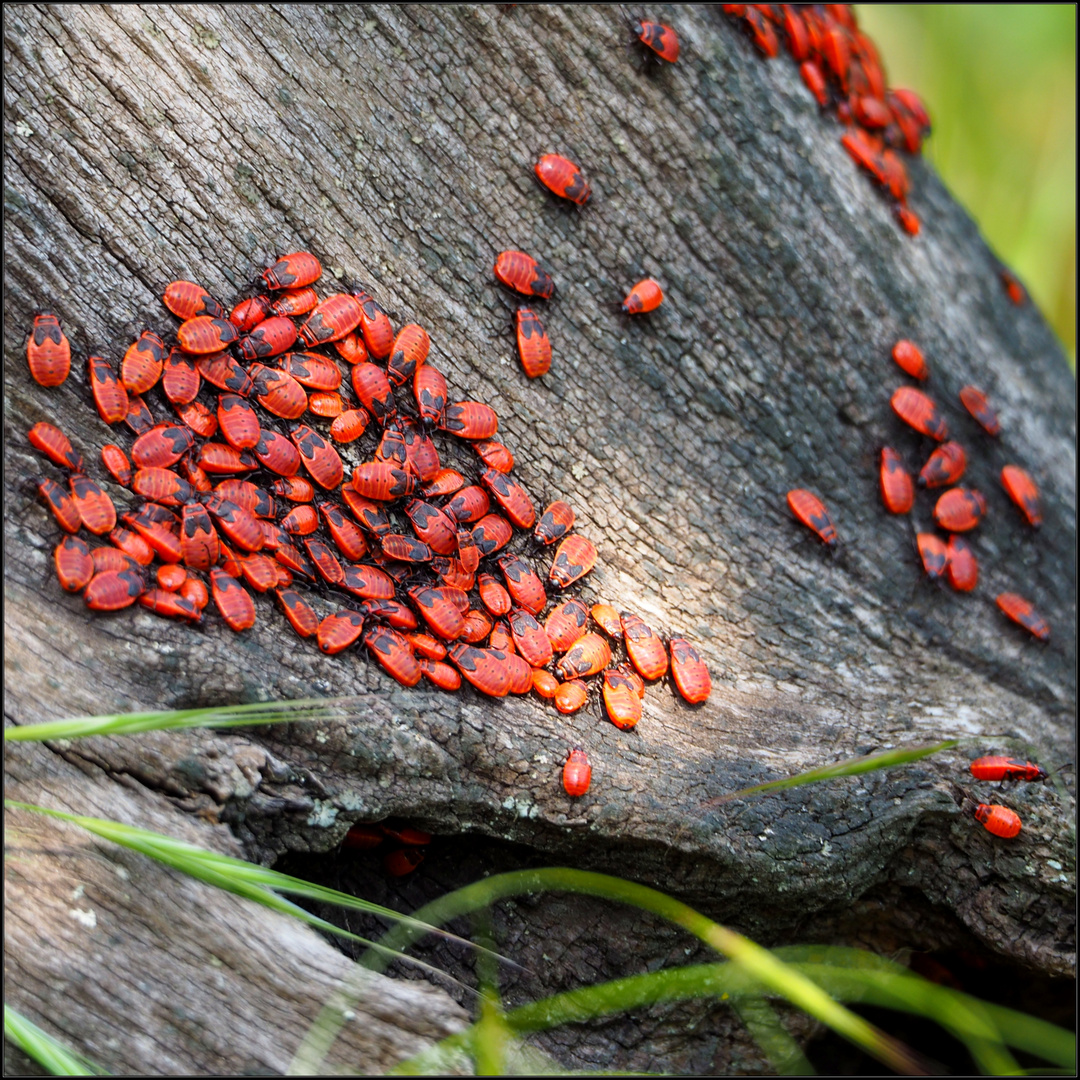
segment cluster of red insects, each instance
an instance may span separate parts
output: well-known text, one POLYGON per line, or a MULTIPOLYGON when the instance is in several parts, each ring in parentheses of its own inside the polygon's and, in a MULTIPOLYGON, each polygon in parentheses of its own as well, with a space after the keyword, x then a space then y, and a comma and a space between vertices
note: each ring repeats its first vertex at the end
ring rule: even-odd
MULTIPOLYGON (((1046 781, 1050 774, 1040 766, 1034 763, 1001 756, 986 756, 971 763, 970 772, 975 779, 985 781, 1000 781, 1004 783, 1025 781, 1034 782, 1046 781)), ((962 800, 963 807, 992 834, 1007 839, 1015 837, 1021 830, 1021 819, 1015 811, 999 804, 986 804, 977 802, 964 793, 962 800)), ((1060 766, 1057 771, 1068 766, 1060 766)))
MULTIPOLYGON (((481 401, 450 401, 445 377, 428 361, 429 335, 415 323, 394 331, 388 316, 366 292, 338 293, 320 301, 313 287, 322 270, 313 254, 286 255, 261 275, 266 292, 242 301, 230 312, 195 282, 175 281, 164 290, 165 307, 182 320, 173 348, 147 330, 129 347, 117 371, 103 356, 88 357, 89 382, 101 417, 107 424, 125 423, 136 435, 129 454, 115 443, 102 447, 102 462, 114 480, 144 501, 119 517, 110 496, 86 473, 82 457, 58 428, 44 421, 29 431, 30 444, 69 474, 68 491, 52 479, 40 479, 37 490, 67 534, 54 551, 61 587, 82 593, 90 609, 111 612, 137 603, 158 614, 199 623, 210 598, 233 631, 254 625, 256 607, 242 580, 257 592, 273 591, 292 629, 332 655, 362 639, 382 667, 405 686, 427 678, 444 690, 457 690, 463 678, 491 697, 534 690, 566 714, 581 709, 588 697, 585 678, 603 672, 603 700, 611 721, 626 730, 640 720, 644 681, 662 678, 669 670, 669 651, 654 631, 633 613, 571 599, 556 604, 541 625, 548 598, 544 583, 525 557, 505 551, 517 530, 530 530, 536 545, 556 545, 546 587, 564 591, 593 569, 595 545, 573 532, 574 510, 558 500, 538 515, 526 491, 511 477, 514 455, 495 439, 499 418, 481 401), (433 434, 454 434, 476 453, 479 484, 441 463, 433 434), (372 459, 356 465, 348 482, 338 446, 358 440, 373 422, 379 437, 372 459), (298 580, 339 604, 341 589, 361 601, 319 618, 298 580), (146 397, 158 384, 176 419, 156 423, 146 397), (350 366, 351 403, 337 361, 326 352, 291 351, 298 342, 309 351, 328 345, 350 366), (327 438, 301 419, 306 412, 329 423, 327 438), (216 410, 199 400, 204 382, 216 388, 216 410), (626 662, 612 668, 612 647, 625 640, 626 662), (93 548, 76 534, 81 528, 110 542, 93 548), (401 391, 410 385, 416 415, 401 391)), ((60 386, 70 370, 70 347, 54 315, 38 315, 26 350, 31 373, 44 386, 60 386)), ((690 702, 705 700, 711 686, 706 666, 685 638, 670 639, 670 667, 676 688, 690 702)), ((503 251, 494 266, 498 280, 525 296, 551 297, 555 285, 528 255, 503 251)), ((521 363, 532 377, 547 371, 551 348, 534 312, 522 308, 517 315, 521 363)), ((571 795, 585 794, 589 771, 577 747, 568 758, 565 785, 571 795)), ((627 312, 655 308, 662 296, 646 281, 622 305, 627 312)), ((536 168, 546 183, 568 163, 551 155, 536 168)))
POLYGON ((897 220, 906 231, 915 236, 921 227, 918 217, 906 206, 910 185, 906 168, 897 151, 919 154, 923 138, 930 132, 930 119, 919 97, 910 90, 887 88, 880 59, 871 39, 859 30, 851 5, 725 4, 724 11, 742 22, 762 55, 775 59, 783 42, 800 68, 801 77, 822 110, 832 111, 847 129, 840 141, 858 166, 867 171, 891 198, 897 220))

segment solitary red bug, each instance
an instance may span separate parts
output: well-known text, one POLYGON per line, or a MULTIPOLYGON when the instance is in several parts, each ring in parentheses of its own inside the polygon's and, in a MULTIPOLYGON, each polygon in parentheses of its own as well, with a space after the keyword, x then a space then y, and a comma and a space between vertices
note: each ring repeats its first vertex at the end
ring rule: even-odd
POLYGON ((793 489, 787 493, 787 501, 790 509, 797 519, 813 531, 828 547, 835 547, 838 542, 838 536, 834 525, 821 500, 805 489, 793 489))
POLYGON ((1027 296, 1025 289, 1015 275, 1008 270, 1003 268, 999 274, 1003 286, 1011 302, 1017 306, 1021 306, 1026 302, 1027 296))
POLYGON ((150 331, 143 331, 138 340, 127 349, 121 364, 121 379, 129 394, 143 394, 152 388, 158 381, 161 376, 167 352, 163 340, 150 331))
POLYGON ((108 538, 112 544, 135 559, 138 564, 148 566, 153 561, 154 551, 139 534, 128 529, 118 527, 108 534, 108 538))
POLYGON ((229 321, 233 323, 241 333, 247 333, 270 315, 274 301, 268 295, 259 295, 243 301, 235 306, 229 316, 229 321))
POLYGON ((76 452, 65 434, 55 425, 43 421, 34 425, 28 433, 28 439, 32 446, 46 456, 55 464, 62 468, 81 473, 83 469, 83 460, 81 455, 76 452))
POLYGON ((584 706, 587 700, 588 692, 586 684, 580 679, 575 678, 559 684, 554 695, 555 706, 561 714, 572 714, 584 706))
POLYGON ((947 565, 948 557, 946 545, 936 534, 928 533, 918 533, 916 537, 917 548, 926 574, 932 580, 939 580, 945 572, 947 565))
POLYGON ((132 479, 132 489, 134 493, 159 504, 167 506, 180 506, 192 499, 195 493, 189 483, 172 470, 161 468, 137 469, 132 479))
POLYGON ((1001 482, 1007 494, 1020 510, 1029 525, 1037 530, 1042 522, 1042 516, 1038 488, 1028 473, 1014 465, 1006 465, 1001 472, 1001 482))
POLYGON ((546 545, 550 545, 565 536, 574 525, 574 513, 572 508, 566 503, 562 501, 555 501, 546 508, 537 523, 534 532, 534 538, 546 545))
POLYGON ((217 563, 220 553, 220 543, 218 535, 205 508, 200 503, 190 502, 183 506, 180 539, 181 558, 186 567, 206 571, 217 563))
POLYGON ((1015 812, 1008 808, 997 804, 978 804, 974 812, 975 819, 982 824, 987 831, 1001 838, 1013 838, 1020 832, 1022 825, 1021 819, 1015 812))
POLYGON ((196 366, 202 378, 219 389, 247 396, 252 392, 253 381, 250 375, 228 352, 220 351, 195 358, 196 366))
POLYGON ((360 325, 362 312, 360 303, 352 294, 340 293, 329 297, 318 305, 299 329, 299 336, 306 346, 329 343, 342 339, 360 325))
POLYGON ((444 508, 448 515, 452 516, 458 523, 466 523, 477 522, 489 513, 490 507, 490 497, 484 489, 475 485, 459 488, 444 508))
POLYGON ((146 503, 137 512, 125 514, 122 521, 137 533, 163 562, 179 562, 182 558, 179 519, 166 508, 153 503, 146 503))
MULTIPOLYGON (((391 501, 414 494, 416 486, 416 476, 388 462, 371 462, 360 465, 353 471, 352 484, 355 491, 364 498, 382 501, 391 501)), ((329 487, 333 485, 323 485, 329 487)))
POLYGON ((552 645, 544 630, 533 616, 526 611, 519 610, 510 612, 509 623, 511 633, 517 652, 533 667, 545 667, 553 657, 552 645))
POLYGON ((904 468, 902 458, 897 451, 889 447, 884 447, 881 452, 880 483, 883 502, 889 512, 895 514, 905 514, 909 512, 914 502, 914 484, 910 473, 904 468))
POLYGON ((443 662, 425 657, 416 659, 422 675, 441 689, 452 692, 459 689, 462 681, 461 676, 453 667, 443 662))
POLYGON ((341 339, 333 343, 336 351, 350 365, 366 361, 369 355, 360 331, 354 330, 341 339))
POLYGON ((986 511, 986 502, 981 493, 973 489, 955 488, 943 494, 938 500, 933 511, 935 521, 938 526, 951 532, 965 532, 977 527, 986 511))
POLYGON ((222 318, 225 314, 223 306, 200 285, 190 281, 176 280, 166 286, 163 296, 163 301, 168 310, 183 320, 187 320, 203 315, 213 318, 222 318))
POLYGON ((565 589, 591 571, 596 562, 597 552, 595 545, 584 537, 573 535, 563 540, 556 552, 549 574, 549 582, 557 588, 565 589))
POLYGON ((618 613, 613 606, 603 603, 599 603, 592 606, 589 612, 593 619, 605 634, 616 639, 622 638, 623 634, 621 622, 618 613))
POLYGON ((642 703, 633 684, 625 674, 615 669, 604 670, 603 695, 605 709, 610 720, 616 727, 627 731, 637 725, 642 715, 642 703))
POLYGON ((292 320, 283 316, 275 316, 261 322, 249 333, 237 343, 237 350, 248 361, 277 356, 291 348, 297 339, 297 328, 292 320))
POLYGON ((203 315, 187 320, 178 328, 177 335, 181 348, 189 354, 200 355, 212 354, 221 351, 238 339, 239 333, 234 325, 223 317, 215 318, 203 315))
POLYGON ((361 605, 361 610, 364 615, 385 620, 392 627, 397 630, 416 631, 419 625, 416 615, 401 601, 391 598, 366 598, 361 605))
POLYGON ((960 536, 951 535, 946 550, 946 574, 948 582, 954 590, 968 592, 972 591, 978 583, 978 563, 974 552, 969 543, 960 536))
POLYGON ((138 395, 129 395, 128 411, 124 419, 125 424, 138 435, 142 434, 150 430, 155 424, 153 416, 144 398, 138 395))
POLYGON ((917 215, 911 211, 908 207, 901 205, 896 205, 894 208, 894 213, 898 221, 907 233, 914 236, 920 232, 920 221, 917 215))
POLYGON ((711 692, 711 678, 707 667, 695 648, 683 637, 672 637, 669 642, 671 669, 674 682, 680 694, 688 703, 696 704, 706 700, 711 692))
POLYGON ((115 611, 131 606, 145 590, 145 582, 140 572, 132 570, 109 570, 95 575, 87 585, 83 595, 87 605, 91 610, 102 611, 115 611))
POLYGON ((95 481, 82 474, 75 474, 70 477, 70 487, 72 499, 84 526, 91 532, 97 535, 103 535, 109 532, 116 526, 117 518, 115 507, 110 498, 95 481))
POLYGON ((556 673, 564 680, 588 677, 606 668, 611 663, 611 651, 606 641, 596 633, 588 633, 581 637, 556 665, 556 673))
POLYGON ((269 268, 260 275, 268 289, 272 290, 301 288, 311 284, 320 277, 322 269, 318 259, 308 252, 298 252, 281 257, 269 268))
POLYGON ((383 669, 401 684, 407 686, 415 686, 423 675, 407 640, 398 631, 385 627, 375 625, 364 634, 364 642, 374 655, 377 661, 383 669))
POLYGON ((652 279, 643 279, 634 286, 620 306, 624 314, 638 314, 651 312, 661 304, 664 298, 661 288, 657 282, 652 279))
POLYGON ((464 624, 460 639, 471 644, 477 644, 483 641, 492 631, 493 621, 488 613, 481 609, 472 609, 464 612, 464 624))
POLYGON ((894 392, 891 399, 892 408, 898 417, 917 431, 938 441, 943 441, 948 438, 948 425, 932 400, 919 390, 909 387, 901 387, 894 392))
POLYGON ((987 781, 1018 781, 1037 782, 1046 780, 1049 774, 1040 766, 1034 763, 1001 756, 986 756, 973 761, 970 766, 971 774, 977 779, 987 781))
POLYGON ((591 187, 584 178, 579 167, 568 159, 557 154, 548 154, 541 157, 534 167, 537 178, 545 187, 556 195, 569 200, 579 205, 584 205, 591 197, 591 187))
POLYGON ((426 364, 416 369, 413 381, 414 394, 419 414, 424 421, 439 427, 443 422, 447 401, 447 386, 445 378, 438 370, 426 364))
POLYGON ((215 567, 210 569, 212 596, 221 616, 232 630, 238 632, 251 628, 256 620, 255 606, 251 596, 236 579, 219 568, 215 567))
POLYGON ((137 468, 172 468, 194 445, 194 435, 189 427, 166 423, 155 426, 137 438, 132 446, 131 453, 131 460, 137 468))
POLYGON ((536 520, 536 513, 531 501, 523 489, 507 475, 494 469, 486 469, 481 476, 481 480, 516 527, 527 529, 532 527, 536 520))
POLYGON ((103 357, 89 356, 87 360, 89 379, 96 406, 103 421, 108 424, 116 424, 127 417, 129 406, 128 392, 117 376, 115 370, 103 357))
POLYGON ((562 780, 565 791, 572 797, 579 797, 587 793, 591 780, 591 766, 585 751, 578 747, 574 747, 569 753, 563 769, 562 780))
POLYGON ((528 308, 518 308, 516 314, 516 332, 519 355, 523 370, 529 378, 536 378, 545 374, 550 370, 552 355, 550 341, 541 321, 535 312, 528 308))
POLYGON ((282 290, 270 303, 270 313, 275 316, 297 316, 309 313, 318 306, 318 296, 315 290, 310 285, 299 288, 282 290))
POLYGON ((454 520, 437 507, 418 499, 414 499, 406 505, 405 510, 419 539, 429 546, 433 552, 443 555, 453 555, 458 549, 457 530, 454 520))
POLYGON ((919 380, 926 380, 929 375, 929 370, 921 350, 912 341, 905 339, 898 340, 892 350, 892 356, 895 361, 906 373, 919 380))
POLYGON ((308 408, 308 397, 299 381, 286 371, 275 369, 256 363, 251 366, 250 373, 252 382, 251 394, 268 412, 283 419, 299 419, 308 408))
POLYGON ((498 416, 491 407, 478 402, 464 401, 452 403, 447 406, 441 428, 465 439, 478 439, 483 440, 492 438, 498 430, 498 416))
POLYGON ((138 598, 139 604, 158 615, 171 618, 181 618, 198 623, 202 621, 202 613, 197 606, 177 592, 160 589, 150 589, 141 593, 138 598))
POLYGON ((542 611, 547 602, 547 597, 540 579, 530 567, 522 559, 515 555, 503 555, 498 560, 498 564, 503 573, 508 591, 515 602, 535 616, 542 611))
POLYGON ((967 410, 989 435, 996 437, 1000 434, 1000 424, 996 413, 990 405, 984 393, 973 386, 968 385, 962 388, 959 393, 960 400, 967 410))
POLYGON ((411 588, 408 594, 419 610, 420 614, 435 635, 445 640, 455 640, 460 636, 464 627, 463 613, 448 600, 440 590, 424 586, 411 588))
POLYGON ((221 434, 230 445, 239 450, 252 449, 259 441, 261 430, 257 412, 246 399, 237 394, 219 394, 217 413, 221 434))
POLYGON ((550 612, 545 623, 545 632, 556 652, 565 652, 573 647, 585 634, 588 620, 588 610, 581 600, 575 598, 557 606, 550 612))
POLYGON ((282 529, 287 533, 294 536, 305 536, 310 535, 317 531, 319 526, 319 517, 315 508, 307 504, 300 504, 287 513, 281 520, 280 524, 282 529))
POLYGON ((671 28, 659 23, 635 20, 632 24, 633 32, 639 40, 663 60, 672 63, 677 62, 679 55, 679 42, 676 34, 671 28))
POLYGON ((487 466, 500 472, 507 473, 512 471, 514 464, 514 457, 511 451, 500 442, 493 440, 479 440, 471 443, 473 449, 487 466))
POLYGON ((27 359, 30 372, 35 381, 45 387, 59 386, 65 381, 70 371, 70 343, 62 331, 57 317, 47 312, 35 316, 32 330, 27 345, 27 359))
POLYGON ((996 603, 1000 610, 1009 618, 1024 628, 1041 641, 1048 641, 1050 637, 1050 628, 1048 622, 1034 608, 1029 601, 1017 594, 1008 592, 999 594, 996 598, 996 603))
POLYGON ((448 652, 450 658, 468 682, 487 696, 503 697, 510 692, 512 676, 506 661, 508 654, 496 649, 481 649, 469 644, 461 643, 451 647, 448 652))
POLYGON ((539 696, 547 700, 553 699, 559 687, 559 681, 549 672, 543 669, 534 668, 532 672, 532 689, 536 691, 539 696))
POLYGON ((389 356, 394 336, 390 319, 378 303, 364 291, 353 293, 362 308, 360 327, 362 336, 369 352, 376 359, 384 359, 389 356))
POLYGON ((330 656, 342 651, 359 639, 364 627, 364 618, 359 612, 344 609, 324 618, 319 624, 317 631, 317 642, 319 649, 330 656))
POLYGON ((392 385, 399 386, 413 378, 418 370, 425 364, 430 348, 430 338, 427 331, 417 324, 407 324, 398 332, 393 342, 387 368, 387 377, 392 385))
POLYGON ((344 473, 344 465, 339 455, 332 445, 316 432, 306 425, 297 425, 290 430, 290 437, 298 450, 303 464, 311 477, 324 489, 333 490, 341 484, 344 473))
POLYGON ((58 579, 63 589, 70 592, 80 592, 91 580, 95 571, 95 565, 88 545, 78 537, 69 535, 64 538, 54 551, 54 561, 58 579))
POLYGON ((158 568, 156 576, 159 585, 163 590, 175 592, 180 589, 187 577, 185 569, 177 564, 164 564, 158 568))
POLYGON ((966 453, 960 445, 954 441, 948 441, 935 449, 920 472, 917 482, 919 486, 931 489, 957 483, 965 473, 967 462, 966 453))
POLYGON ((661 678, 667 673, 669 664, 667 653, 659 636, 638 616, 632 613, 623 611, 620 616, 628 656, 637 671, 646 679, 651 681, 661 678))
POLYGON ((554 281, 537 263, 532 257, 523 252, 512 250, 500 252, 497 257, 494 268, 494 272, 499 281, 511 289, 528 296, 538 296, 549 300, 555 290, 554 281))
POLYGON ((372 363, 357 363, 351 370, 351 378, 354 391, 367 411, 373 416, 380 425, 384 425, 397 415, 397 408, 392 389, 383 369, 372 363))

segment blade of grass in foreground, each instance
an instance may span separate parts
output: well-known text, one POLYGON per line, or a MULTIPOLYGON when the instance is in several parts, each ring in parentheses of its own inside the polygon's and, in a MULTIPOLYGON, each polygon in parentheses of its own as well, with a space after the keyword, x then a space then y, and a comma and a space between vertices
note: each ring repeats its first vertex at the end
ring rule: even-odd
MULTIPOLYGON (((48 808, 5 799, 5 807, 24 809, 71 822, 98 836, 157 860, 183 873, 286 914, 296 917, 327 932, 379 950, 387 962, 398 959, 461 985, 457 980, 426 963, 352 933, 314 915, 278 894, 282 892, 361 911, 395 922, 404 921, 413 924, 418 936, 431 932, 471 948, 477 948, 463 938, 376 904, 232 857, 209 851, 158 833, 103 819, 84 817, 48 808)), ((502 957, 496 957, 515 967, 520 966, 502 957)))
POLYGON ((958 745, 962 740, 953 739, 926 746, 894 749, 877 754, 850 759, 808 771, 783 779, 749 787, 709 800, 702 805, 708 807, 717 805, 763 792, 785 789, 845 776, 851 776, 910 763, 958 745))
MULTIPOLYGON (((809 979, 776 959, 767 949, 701 915, 684 904, 651 888, 606 875, 564 868, 551 868, 499 874, 465 887, 427 905, 415 914, 416 919, 439 925, 512 896, 559 890, 595 896, 648 910, 680 926, 728 958, 744 973, 761 983, 762 990, 785 999, 861 1047, 878 1060, 901 1073, 925 1073, 924 1065, 907 1047, 837 1003, 809 979)), ((414 929, 399 924, 380 941, 387 948, 399 948, 413 939, 414 929)), ((375 970, 382 969, 383 960, 370 954, 360 961, 375 970)))
POLYGON ((4 741, 39 741, 100 735, 124 735, 171 729, 204 727, 221 728, 288 722, 343 719, 365 699, 353 696, 331 698, 314 698, 240 705, 71 718, 28 725, 10 726, 4 729, 4 741))
POLYGON ((72 1051, 35 1024, 5 1004, 4 1009, 4 1033, 6 1038, 53 1075, 67 1076, 110 1075, 108 1072, 82 1055, 72 1051))

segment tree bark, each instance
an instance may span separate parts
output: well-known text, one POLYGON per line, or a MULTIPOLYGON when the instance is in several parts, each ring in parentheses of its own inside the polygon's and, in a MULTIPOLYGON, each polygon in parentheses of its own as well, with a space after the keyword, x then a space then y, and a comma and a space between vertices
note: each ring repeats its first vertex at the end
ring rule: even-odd
MULTIPOLYGON (((671 892, 767 943, 876 940, 928 951, 966 940, 1045 976, 1073 975, 1075 881, 1070 802, 1061 786, 1028 785, 1002 797, 966 780, 970 756, 1025 744, 1048 767, 1075 759, 1075 382, 1039 311, 1006 300, 994 255, 924 161, 910 163, 920 237, 905 236, 784 58, 766 64, 717 8, 680 7, 671 15, 684 49, 678 65, 644 68, 615 9, 586 7, 40 6, 12 8, 5 21, 6 722, 22 724, 69 715, 351 694, 339 720, 237 732, 87 740, 8 753, 7 781, 16 798, 129 821, 263 861, 333 849, 352 822, 404 818, 432 831, 440 886, 468 881, 454 845, 488 837, 525 847, 485 856, 482 868, 555 861, 625 875, 671 892), (356 651, 329 658, 298 641, 265 599, 253 630, 236 636, 215 616, 193 629, 136 609, 101 617, 58 588, 50 562, 57 531, 26 478, 54 471, 29 449, 24 433, 39 419, 59 424, 101 481, 97 448, 127 435, 98 421, 84 375, 87 352, 118 359, 143 328, 174 332, 160 294, 174 278, 197 280, 227 304, 280 252, 311 249, 327 269, 320 287, 366 282, 396 322, 425 325, 454 396, 491 403, 533 501, 568 500, 601 558, 579 591, 697 642, 714 677, 709 703, 690 709, 665 685, 649 687, 639 727, 623 734, 588 709, 564 719, 541 701, 403 689, 356 651), (969 479, 991 506, 973 541, 982 572, 974 595, 953 594, 922 581, 911 538, 933 524, 926 494, 910 518, 890 518, 877 495, 877 449, 891 443, 918 469, 930 448, 892 416, 888 397, 904 381, 888 352, 905 335, 921 344, 934 371, 929 387, 970 456, 969 479), (495 253, 509 247, 534 253, 559 285, 544 317, 556 354, 550 375, 530 383, 515 362, 509 299, 490 275, 495 253), (914 766, 712 808, 714 796, 858 754, 960 735, 985 738, 914 766), (57 391, 29 379, 24 345, 34 310, 55 311, 73 344, 73 377, 57 391), (538 155, 558 150, 582 162, 595 196, 581 212, 538 189, 530 172, 538 155), (789 517, 784 494, 794 486, 817 490, 835 516, 842 552, 834 559, 789 517), (950 783, 1019 809, 1025 828, 1012 844, 993 839, 956 808, 950 783), (1029 470, 1041 487, 1046 524, 1033 536, 1002 492, 997 474, 1010 461, 1029 470), (1008 589, 1029 596, 1054 628, 1046 647, 1002 619, 993 596, 1008 589), (1001 440, 985 438, 956 402, 965 382, 987 390, 1003 419, 1001 440), (571 801, 560 787, 561 764, 571 745, 586 747, 595 771, 589 795, 571 801), (666 302, 650 316, 628 320, 613 306, 645 275, 661 281, 666 302)), ((9 830, 7 1002, 116 1072, 281 1070, 314 1008, 348 964, 314 934, 60 827, 18 815, 9 830)), ((536 922, 565 952, 542 984, 606 978, 684 957, 657 927, 564 897, 536 922), (584 931, 627 948, 574 953, 584 931)), ((462 1024, 462 1012, 439 991, 418 988, 423 1004, 393 989, 377 991, 385 1031, 357 1030, 335 1052, 372 1072, 462 1024)), ((631 1051, 620 1035, 607 1061, 649 1068, 750 1067, 755 1051, 728 1021, 708 1053, 690 1037, 666 1051, 662 1023, 631 1051)), ((371 456, 371 436, 343 450, 347 468, 371 456)), ((529 909, 504 932, 520 944, 529 931, 529 909)), ((577 1042, 560 1057, 569 1066, 592 1060, 577 1042)), ((471 454, 446 447, 444 457, 474 470, 471 454)), ((385 888, 376 866, 356 890, 385 888)))

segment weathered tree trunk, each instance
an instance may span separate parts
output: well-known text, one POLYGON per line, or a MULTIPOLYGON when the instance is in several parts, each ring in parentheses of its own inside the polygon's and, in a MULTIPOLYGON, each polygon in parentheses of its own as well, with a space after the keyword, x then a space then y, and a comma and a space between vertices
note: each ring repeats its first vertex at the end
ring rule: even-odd
MULTIPOLYGON (((270 863, 287 852, 328 852, 352 822, 404 817, 438 834, 427 865, 396 897, 402 906, 498 866, 559 862, 626 875, 669 891, 766 942, 847 941, 931 950, 969 941, 1044 975, 1073 974, 1072 806, 1047 784, 1004 795, 1025 819, 1015 843, 997 842, 957 810, 948 782, 965 780, 968 754, 1016 735, 1048 766, 1075 759, 1075 417, 1073 376, 1039 312, 1006 301, 993 255, 926 165, 914 162, 912 203, 925 225, 915 241, 901 233, 785 60, 764 64, 716 8, 672 9, 684 52, 677 66, 642 71, 616 8, 280 6, 18 6, 5 17, 5 569, 6 723, 26 724, 67 715, 340 694, 359 697, 340 721, 261 730, 83 741, 8 753, 7 791, 19 799, 125 820, 270 863), (265 600, 252 631, 236 636, 214 616, 196 630, 136 610, 100 617, 58 588, 50 563, 57 530, 25 479, 48 470, 24 440, 32 423, 49 418, 69 433, 99 480, 98 447, 117 438, 97 420, 82 367, 88 351, 118 359, 142 328, 174 330, 159 298, 170 279, 193 278, 228 303, 278 252, 312 249, 334 277, 368 284, 396 321, 424 324, 454 393, 494 405, 520 480, 539 502, 566 498, 601 557, 581 591, 698 641, 714 675, 710 702, 691 710, 663 686, 649 689, 640 726, 623 734, 588 710, 564 719, 540 701, 401 689, 359 653, 328 657, 299 642, 265 600), (901 335, 921 343, 934 370, 930 387, 970 452, 970 481, 986 493, 991 511, 975 538, 982 580, 972 596, 932 588, 919 579, 911 536, 932 525, 925 495, 910 520, 889 518, 877 493, 877 448, 890 442, 915 463, 928 449, 892 416, 888 396, 902 380, 888 353, 901 335), (515 361, 508 300, 490 275, 495 252, 514 246, 537 255, 559 283, 546 320, 556 354, 550 375, 529 383, 515 361), (987 739, 918 766, 714 808, 705 803, 723 792, 858 754, 958 735, 987 739), (34 309, 57 312, 76 352, 73 378, 53 392, 29 380, 23 349, 34 309), (580 159, 596 193, 581 213, 536 188, 531 165, 550 150, 580 159), (823 494, 842 534, 842 555, 832 560, 787 514, 785 491, 802 485, 823 494), (1033 536, 1005 498, 996 475, 1011 460, 1039 479, 1047 521, 1033 536), (992 598, 1008 588, 1032 598, 1054 627, 1046 648, 1002 620, 992 598), (986 388, 1002 414, 1002 439, 985 439, 954 403, 968 381, 986 388), (652 316, 628 322, 611 305, 646 274, 661 280, 667 300, 652 316), (560 765, 570 745, 586 746, 595 767, 591 793, 573 802, 560 789, 560 765), (467 834, 526 845, 474 864, 456 856, 467 834)), ((115 1072, 278 1071, 347 962, 318 936, 59 826, 19 813, 8 822, 6 1001, 115 1072)), ((563 898, 501 920, 538 979, 517 997, 684 959, 683 938, 600 905, 563 898)), ((378 1071, 464 1021, 441 990, 373 991, 335 1050, 337 1064, 378 1071)), ((613 1033, 600 1060, 576 1043, 551 1043, 563 1062, 668 1069, 751 1068, 757 1059, 738 1022, 711 1019, 673 1048, 661 1022, 613 1033)), ((370 437, 344 452, 351 465, 370 455, 370 437)), ((385 890, 378 873, 354 889, 385 890)))

